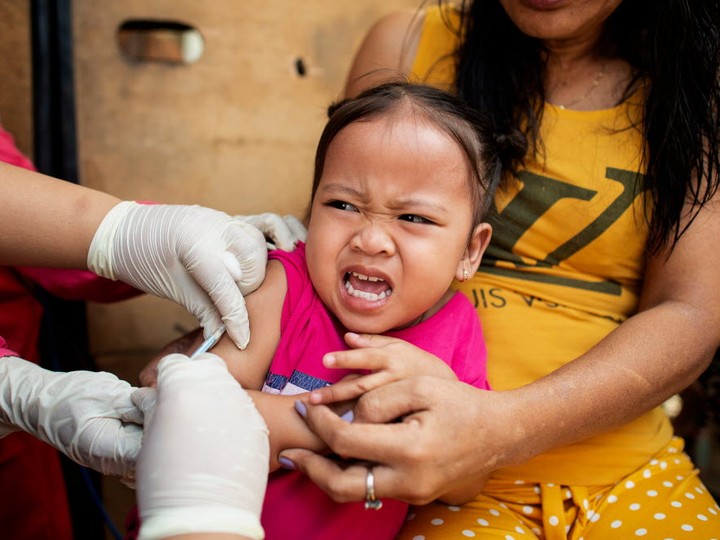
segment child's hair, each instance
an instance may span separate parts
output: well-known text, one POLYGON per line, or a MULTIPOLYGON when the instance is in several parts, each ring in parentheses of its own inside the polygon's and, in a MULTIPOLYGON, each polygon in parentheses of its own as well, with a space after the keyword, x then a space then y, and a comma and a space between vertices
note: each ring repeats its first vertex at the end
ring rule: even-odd
POLYGON ((329 119, 322 133, 316 150, 315 167, 311 199, 311 206, 322 175, 327 152, 331 143, 341 130, 353 123, 371 120, 383 115, 400 111, 409 112, 437 127, 455 140, 465 155, 470 179, 469 189, 473 208, 473 228, 484 220, 492 201, 492 197, 501 177, 501 153, 514 150, 513 142, 504 137, 498 138, 494 136, 489 123, 478 113, 452 94, 434 87, 402 81, 395 81, 367 89, 355 98, 343 100, 330 106, 328 110, 329 119))

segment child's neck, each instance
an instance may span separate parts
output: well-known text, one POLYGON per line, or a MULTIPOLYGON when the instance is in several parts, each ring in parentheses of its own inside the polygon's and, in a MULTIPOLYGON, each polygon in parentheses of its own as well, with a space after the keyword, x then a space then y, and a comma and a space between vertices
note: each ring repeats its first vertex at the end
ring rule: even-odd
POLYGON ((449 289, 433 306, 423 313, 419 315, 416 319, 402 326, 386 330, 385 332, 401 330, 413 327, 430 318, 446 305, 454 295, 455 291, 449 289))

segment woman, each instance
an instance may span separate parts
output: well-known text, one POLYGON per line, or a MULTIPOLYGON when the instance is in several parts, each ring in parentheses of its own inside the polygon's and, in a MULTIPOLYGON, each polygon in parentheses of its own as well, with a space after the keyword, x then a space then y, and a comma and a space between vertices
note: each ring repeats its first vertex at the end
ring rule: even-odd
MULTIPOLYGON (((305 451, 289 450, 281 454, 339 500, 361 500, 370 486, 374 495, 426 503, 460 487, 466 489, 460 508, 434 503, 416 510, 402 537, 449 538, 477 535, 488 538, 519 534, 548 538, 672 537, 709 538, 720 529, 720 513, 658 405, 702 374, 719 345, 720 291, 718 284, 720 217, 717 200, 720 92, 718 81, 720 7, 717 1, 565 0, 487 0, 413 14, 394 14, 373 26, 356 57, 345 91, 352 96, 366 86, 407 73, 433 84, 454 86, 462 97, 492 118, 500 137, 524 136, 529 149, 524 160, 506 164, 505 184, 496 197, 493 240, 477 276, 458 286, 474 301, 488 336, 490 382, 497 392, 483 392, 429 377, 392 384, 367 394, 356 404, 354 424, 344 423, 323 407, 307 407, 308 422, 336 454, 376 462, 371 475, 361 464, 344 467, 305 451), (401 417, 404 422, 370 425, 401 417), (485 488, 479 480, 491 473, 485 488)), ((374 347, 334 355, 336 367, 362 368, 381 358, 421 354, 402 343, 366 336, 352 339, 354 347, 374 347)), ((312 395, 314 404, 343 398, 342 388, 338 385, 312 395)))

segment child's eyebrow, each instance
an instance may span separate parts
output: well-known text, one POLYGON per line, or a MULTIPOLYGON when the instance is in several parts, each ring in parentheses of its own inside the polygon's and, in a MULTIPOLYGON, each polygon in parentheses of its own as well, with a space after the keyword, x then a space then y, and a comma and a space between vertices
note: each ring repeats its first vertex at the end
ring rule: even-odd
POLYGON ((427 199, 407 198, 393 200, 387 205, 389 209, 400 210, 404 210, 416 212, 423 211, 434 214, 449 214, 450 212, 446 206, 427 199))
MULTIPOLYGON (((384 205, 389 209, 405 211, 409 213, 427 212, 436 215, 448 215, 452 212, 444 205, 427 198, 414 198, 412 196, 394 199, 384 205)), ((326 196, 330 195, 340 197, 349 197, 356 201, 363 203, 369 202, 370 198, 368 194, 347 185, 339 183, 335 184, 331 183, 326 183, 318 189, 318 193, 322 193, 326 196)))
POLYGON ((325 183, 318 189, 318 193, 330 194, 337 196, 348 196, 360 201, 365 202, 369 200, 368 195, 364 192, 359 191, 345 184, 341 184, 325 183))

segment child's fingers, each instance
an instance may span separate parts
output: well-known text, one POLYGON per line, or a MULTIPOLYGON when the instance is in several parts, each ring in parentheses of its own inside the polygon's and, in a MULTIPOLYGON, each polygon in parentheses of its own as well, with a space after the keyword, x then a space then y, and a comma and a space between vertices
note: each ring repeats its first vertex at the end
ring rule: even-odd
POLYGON ((310 393, 309 400, 311 404, 327 404, 342 401, 354 400, 369 391, 378 387, 398 379, 386 371, 381 371, 367 375, 346 378, 335 384, 314 390, 310 393))
POLYGON ((323 358, 323 365, 328 368, 341 369, 358 370, 377 371, 387 369, 391 364, 393 360, 393 355, 386 349, 353 349, 355 350, 340 351, 326 354, 323 358))

